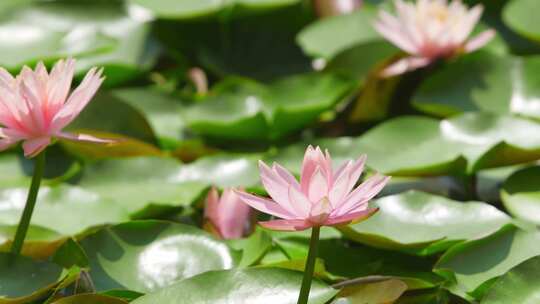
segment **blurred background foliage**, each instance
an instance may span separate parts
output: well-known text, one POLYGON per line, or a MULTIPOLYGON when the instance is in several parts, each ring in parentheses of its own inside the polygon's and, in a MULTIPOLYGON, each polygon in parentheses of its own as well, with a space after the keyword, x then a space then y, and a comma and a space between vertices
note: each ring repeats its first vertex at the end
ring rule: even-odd
MULTIPOLYGON (((198 303, 204 300, 218 303, 295 303, 301 273, 307 252, 308 233, 278 233, 258 229, 245 240, 222 241, 201 230, 202 199, 210 187, 242 187, 264 194, 258 178, 257 160, 278 161, 297 175, 306 144, 319 145, 330 150, 337 163, 367 153, 369 170, 394 176, 391 183, 374 203, 381 209, 372 219, 340 230, 323 229, 312 303, 533 303, 540 289, 537 275, 540 270, 540 168, 540 25, 538 0, 468 0, 467 5, 484 4, 485 12, 475 32, 490 27, 497 30, 497 37, 481 50, 398 77, 381 79, 378 71, 403 55, 371 27, 380 7, 391 9, 391 1, 369 1, 344 15, 332 9, 335 0, 61 0, 1 0, 0 5, 0 65, 14 73, 41 60, 50 66, 57 58, 76 57, 79 79, 91 66, 104 66, 107 78, 104 87, 70 128, 122 140, 112 147, 60 141, 48 150, 46 174, 23 257, 13 267, 7 254, 0 252, 0 303, 198 303)), ((0 251, 7 251, 21 211, 33 164, 16 149, 0 154, 0 251)))

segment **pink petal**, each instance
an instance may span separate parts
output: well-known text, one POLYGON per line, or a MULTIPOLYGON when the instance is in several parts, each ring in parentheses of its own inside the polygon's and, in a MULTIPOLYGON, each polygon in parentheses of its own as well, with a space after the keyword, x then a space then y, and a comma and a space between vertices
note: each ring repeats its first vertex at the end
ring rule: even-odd
POLYGON ((464 47, 465 52, 469 53, 474 51, 484 46, 491 41, 494 37, 496 33, 496 31, 491 29, 483 32, 478 35, 467 42, 464 47))
POLYGON ((332 178, 332 167, 331 160, 327 155, 325 156, 322 151, 318 145, 315 149, 310 145, 306 150, 302 166, 301 181, 301 188, 304 193, 308 193, 309 185, 312 176, 317 168, 323 170, 324 175, 330 183, 332 178))
POLYGON ((28 112, 25 105, 23 100, 20 97, 18 92, 14 91, 14 88, 2 86, 0 81, 0 123, 6 127, 14 129, 25 130, 29 130, 20 122, 23 116, 28 112))
POLYGON ((313 147, 309 145, 306 150, 304 155, 304 159, 302 165, 300 182, 302 191, 307 193, 309 185, 309 180, 311 176, 315 170, 317 166, 317 160, 316 162, 317 157, 316 153, 313 147))
POLYGON ((344 171, 334 182, 329 192, 328 197, 332 205, 332 207, 336 208, 343 198, 347 195, 350 190, 348 187, 350 183, 349 184, 350 178, 350 165, 344 171))
POLYGON ((284 231, 300 231, 305 230, 312 227, 314 225, 305 220, 300 220, 292 219, 290 220, 276 220, 260 222, 259 223, 262 227, 273 230, 284 231))
POLYGON ((208 195, 205 211, 205 217, 209 219, 213 225, 217 230, 223 239, 232 239, 241 238, 244 234, 245 229, 251 218, 252 213, 250 207, 242 201, 240 199, 231 189, 225 189, 220 199, 216 189, 212 188, 208 195))
POLYGON ((5 69, 1 67, 0 68, 0 82, 1 82, 6 86, 7 86, 11 85, 14 81, 15 80, 11 74, 5 69))
POLYGON ((383 70, 380 75, 384 78, 387 78, 399 75, 429 65, 433 60, 429 58, 419 57, 407 57, 402 59, 401 59, 391 65, 383 70))
POLYGON ((218 226, 215 224, 218 222, 219 214, 218 203, 219 205, 219 194, 216 188, 212 187, 208 194, 206 198, 206 203, 204 211, 204 217, 210 220, 214 225, 214 226, 218 226))
POLYGON ((262 212, 282 218, 287 219, 292 219, 296 217, 295 215, 290 213, 274 201, 253 195, 249 194, 245 192, 234 190, 234 191, 239 197, 243 202, 258 210, 262 212))
POLYGON ((317 202, 324 197, 328 195, 329 186, 328 184, 328 180, 327 176, 325 176, 321 167, 317 167, 316 171, 314 173, 309 180, 308 197, 311 202, 317 202))
POLYGON ((220 200, 220 209, 221 211, 219 223, 219 231, 224 239, 230 239, 241 238, 244 234, 246 228, 250 221, 252 214, 251 207, 247 205, 230 189, 225 189, 220 200))
POLYGON ((463 21, 457 26, 460 26, 460 29, 453 41, 456 44, 462 44, 465 40, 471 33, 477 23, 480 19, 483 12, 483 5, 479 4, 470 9, 463 21))
POLYGON ((350 176, 348 188, 347 193, 351 191, 357 182, 361 175, 364 169, 366 160, 367 160, 367 155, 364 154, 359 157, 355 162, 351 168, 350 172, 350 176))
POLYGON ((332 216, 341 216, 362 205, 367 204, 367 202, 380 192, 389 180, 390 178, 389 176, 385 176, 378 174, 376 174, 363 183, 347 196, 343 203, 333 212, 332 216))
POLYGON ((324 172, 327 177, 329 181, 328 184, 331 184, 333 179, 333 168, 332 159, 328 149, 325 149, 325 151, 323 161, 323 166, 322 166, 325 170, 325 172, 324 172))
POLYGON ((50 137, 41 137, 39 138, 29 139, 24 141, 23 144, 23 148, 25 157, 30 158, 34 157, 46 148, 50 143, 50 137))
POLYGON ((34 134, 44 134, 48 132, 49 121, 46 121, 47 104, 45 104, 47 97, 45 94, 45 90, 44 85, 29 68, 23 70, 22 75, 22 80, 20 84, 20 88, 21 94, 24 98, 23 99, 27 106, 29 114, 22 117, 25 125, 32 129, 34 134))
POLYGON ((117 142, 117 141, 110 139, 105 139, 86 134, 77 134, 64 132, 60 132, 56 134, 57 137, 69 140, 75 141, 88 142, 102 144, 111 144, 117 142))
POLYGON ((343 225, 348 224, 352 222, 357 222, 361 220, 363 220, 369 217, 379 210, 377 209, 379 208, 370 208, 372 209, 363 210, 363 211, 347 213, 347 214, 335 217, 331 217, 326 220, 324 224, 324 225, 328 226, 343 225))
POLYGON ((343 173, 346 168, 352 164, 352 162, 353 161, 349 160, 345 162, 334 172, 333 180, 337 180, 342 173, 343 173))
POLYGON ((65 61, 61 60, 55 64, 50 74, 50 82, 53 86, 49 88, 48 94, 49 102, 49 106, 51 114, 55 114, 59 111, 66 100, 70 90, 73 77, 75 69, 75 60, 71 58, 65 61))
POLYGON ((378 33, 402 50, 410 54, 416 54, 418 49, 415 45, 403 31, 402 28, 403 27, 395 17, 387 13, 388 12, 381 11, 379 16, 379 20, 375 22, 373 26, 378 33))
POLYGON ((261 181, 265 189, 272 199, 286 210, 292 214, 296 213, 295 209, 291 204, 289 200, 288 189, 290 185, 278 175, 263 162, 259 160, 259 166, 261 181))
POLYGON ((309 216, 308 220, 309 222, 318 224, 322 225, 330 215, 332 211, 332 207, 327 197, 324 197, 318 202, 312 205, 309 216))
POLYGON ((0 137, 4 138, 8 138, 14 141, 17 141, 22 139, 27 138, 27 134, 18 130, 9 128, 0 128, 0 137))
POLYGON ((17 136, 13 136, 10 131, 12 131, 10 129, 0 128, 0 152, 9 148, 22 138, 17 136))
POLYGON ((293 186, 289 186, 288 193, 290 205, 294 208, 296 217, 307 218, 311 209, 311 203, 305 195, 299 190, 293 186))
POLYGON ((274 172, 280 176, 287 184, 292 185, 300 189, 300 185, 294 176, 286 169, 277 163, 274 163, 272 168, 274 172))
MULTIPOLYGON (((35 75, 39 77, 40 78, 39 80, 44 84, 46 83, 48 79, 48 75, 47 70, 43 62, 44 61, 39 61, 36 66, 35 69, 35 75)), ((44 92, 45 90, 47 88, 44 88, 44 92)))
POLYGON ((53 125, 52 127, 54 131, 59 131, 75 119, 88 103, 94 95, 104 80, 101 76, 103 69, 97 70, 96 68, 92 68, 86 75, 82 82, 75 90, 64 105, 56 115, 53 120, 53 125))
POLYGON ((3 151, 8 149, 16 143, 16 141, 13 141, 9 139, 5 138, 0 138, 0 151, 3 151))

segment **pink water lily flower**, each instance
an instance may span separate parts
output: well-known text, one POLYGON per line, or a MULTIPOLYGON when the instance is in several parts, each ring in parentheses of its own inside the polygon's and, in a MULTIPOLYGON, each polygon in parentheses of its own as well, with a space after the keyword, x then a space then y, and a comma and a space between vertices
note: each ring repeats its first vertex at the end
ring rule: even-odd
POLYGON ((106 143, 110 141, 83 134, 64 133, 63 128, 75 119, 92 98, 104 80, 101 76, 103 70, 92 69, 88 72, 79 86, 69 95, 75 67, 75 59, 59 60, 49 74, 42 62, 38 63, 34 71, 25 66, 16 78, 4 69, 0 67, 0 150, 4 150, 22 140, 24 153, 28 157, 34 157, 47 147, 51 142, 52 138, 62 138, 70 140, 106 143))
POLYGON ((470 9, 459 0, 453 0, 449 3, 445 0, 419 0, 415 3, 408 3, 401 0, 395 0, 397 16, 392 15, 382 9, 374 26, 379 33, 398 47, 409 54, 410 56, 400 60, 391 65, 382 72, 382 77, 388 77, 400 74, 426 66, 439 59, 451 57, 457 54, 475 51, 489 42, 495 35, 495 30, 487 30, 481 33, 473 39, 467 40, 481 16, 484 9, 481 5, 477 5, 470 9))
POLYGON ((260 161, 260 174, 263 185, 273 200, 260 197, 238 191, 237 193, 243 201, 259 211, 281 218, 282 219, 263 222, 258 224, 270 229, 287 231, 304 230, 313 227, 343 225, 366 218, 377 210, 368 208, 368 201, 381 191, 391 177, 376 174, 353 190, 353 189, 363 170, 366 159, 365 155, 354 161, 349 161, 345 163, 338 169, 334 171, 332 167, 332 160, 327 150, 324 154, 319 147, 315 148, 309 146, 306 151, 303 162, 300 183, 296 180, 294 176, 277 163, 271 169, 264 162, 260 161))
POLYGON ((250 207, 242 202, 232 189, 225 189, 221 197, 220 198, 217 189, 212 188, 208 194, 206 201, 206 205, 204 217, 210 222, 212 229, 216 231, 222 239, 237 239, 246 235, 250 228, 250 226, 254 213, 250 207))

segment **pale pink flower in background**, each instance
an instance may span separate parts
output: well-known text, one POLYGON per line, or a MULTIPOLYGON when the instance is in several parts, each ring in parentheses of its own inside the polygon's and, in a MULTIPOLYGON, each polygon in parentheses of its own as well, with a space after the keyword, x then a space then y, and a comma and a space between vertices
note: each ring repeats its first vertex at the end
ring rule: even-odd
POLYGON ((368 201, 378 194, 386 184, 390 177, 376 174, 353 190, 353 189, 363 170, 366 159, 365 155, 354 161, 350 160, 334 171, 332 167, 332 160, 327 150, 324 155, 319 147, 315 148, 309 146, 306 150, 302 166, 300 182, 290 173, 277 163, 271 169, 264 162, 260 161, 260 173, 262 182, 266 190, 273 200, 268 199, 237 191, 237 193, 243 201, 259 211, 281 218, 280 220, 272 220, 258 223, 263 226, 270 229, 287 231, 304 230, 313 227, 343 225, 366 218, 378 209, 368 208, 368 201))
POLYGON ((75 59, 59 60, 49 74, 42 62, 38 63, 34 71, 25 66, 16 78, 4 69, 0 67, 0 150, 4 150, 22 140, 25 157, 35 157, 51 143, 52 138, 62 138, 70 140, 104 143, 109 143, 110 141, 83 134, 75 134, 64 132, 63 128, 75 119, 88 103, 97 91, 104 79, 101 77, 102 71, 94 67, 88 72, 79 86, 69 95, 75 67, 75 59))
POLYGON ((229 189, 225 189, 220 198, 217 189, 212 188, 208 194, 206 200, 206 204, 204 216, 211 224, 213 229, 218 233, 221 238, 226 239, 237 239, 245 236, 250 229, 250 225, 252 222, 254 211, 247 205, 240 200, 233 190, 229 189))
POLYGON ((411 55, 398 61, 382 71, 382 77, 388 77, 400 74, 426 66, 439 59, 452 57, 460 53, 469 53, 481 48, 495 36, 495 30, 487 30, 472 39, 467 40, 481 16, 484 9, 481 5, 477 5, 470 9, 459 0, 454 0, 449 3, 445 0, 419 0, 415 3, 407 3, 401 0, 395 0, 397 16, 392 15, 383 10, 380 11, 379 18, 374 25, 376 30, 383 36, 398 47, 411 55))

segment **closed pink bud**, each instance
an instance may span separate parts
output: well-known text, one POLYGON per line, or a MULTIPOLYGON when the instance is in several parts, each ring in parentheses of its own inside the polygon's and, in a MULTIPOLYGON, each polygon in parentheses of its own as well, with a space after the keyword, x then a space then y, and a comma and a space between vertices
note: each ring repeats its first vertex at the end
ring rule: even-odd
POLYGON ((34 71, 25 66, 16 78, 4 69, 0 67, 0 126, 0 150, 4 150, 22 140, 25 156, 32 157, 38 154, 50 144, 52 138, 62 138, 70 140, 95 142, 100 143, 108 143, 112 141, 95 138, 89 135, 67 133, 62 130, 78 116, 94 95, 104 80, 101 76, 102 71, 94 67, 88 72, 79 86, 70 94, 71 84, 75 68, 75 59, 59 60, 49 74, 42 62, 38 63, 34 71))
POLYGON ((252 209, 241 201, 234 191, 230 189, 225 189, 221 197, 216 189, 212 188, 208 194, 206 201, 205 213, 205 217, 209 222, 213 230, 223 239, 236 239, 241 238, 249 233, 250 228, 254 214, 252 209))
POLYGON ((289 231, 307 229, 311 227, 342 225, 368 217, 377 210, 368 208, 368 201, 379 193, 386 184, 390 177, 377 174, 371 177, 359 186, 355 188, 356 183, 362 173, 366 159, 364 155, 355 161, 348 161, 336 170, 333 169, 331 157, 327 150, 324 154, 319 147, 315 148, 309 146, 306 150, 302 167, 300 182, 290 173, 278 164, 274 164, 271 169, 261 160, 260 164, 261 180, 272 200, 237 191, 238 195, 245 203, 262 212, 281 218, 280 220, 273 220, 259 223, 264 227, 271 229, 289 231))

